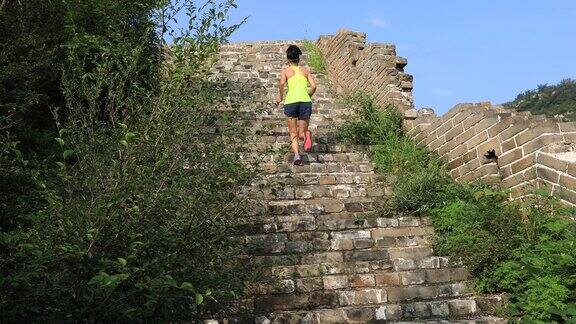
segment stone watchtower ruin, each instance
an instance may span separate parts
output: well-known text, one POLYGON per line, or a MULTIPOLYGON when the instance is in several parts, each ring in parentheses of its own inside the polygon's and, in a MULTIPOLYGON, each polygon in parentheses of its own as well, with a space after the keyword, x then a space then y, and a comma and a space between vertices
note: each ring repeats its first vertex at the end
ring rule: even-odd
POLYGON ((268 280, 251 285, 246 299, 239 303, 239 308, 255 316, 257 323, 363 323, 372 322, 460 320, 469 323, 501 323, 503 319, 492 316, 502 300, 502 296, 478 296, 472 291, 468 272, 447 258, 435 255, 430 243, 433 232, 429 219, 400 215, 383 217, 376 212, 378 204, 394 189, 386 186, 385 175, 376 174, 366 147, 339 144, 331 134, 334 125, 349 118, 350 110, 336 101, 338 92, 363 92, 372 95, 380 106, 393 105, 403 112, 405 127, 413 138, 441 156, 457 180, 466 181, 486 180, 498 182, 511 190, 513 198, 528 194, 532 188, 546 187, 566 203, 576 203, 576 167, 573 150, 576 139, 576 124, 508 110, 487 103, 458 105, 439 118, 430 109, 414 110, 412 93, 413 78, 404 72, 407 60, 397 55, 393 44, 366 44, 365 33, 341 30, 333 36, 322 36, 316 43, 321 51, 327 66, 326 74, 317 74, 318 86, 310 128, 315 132, 315 144, 311 153, 305 154, 303 166, 293 167, 288 152, 289 138, 282 109, 272 103, 278 90, 277 81, 285 60, 285 50, 291 41, 239 43, 223 45, 218 61, 212 69, 212 75, 242 85, 243 90, 230 94, 231 101, 240 103, 252 132, 255 149, 265 150, 261 164, 263 172, 256 195, 260 205, 247 220, 249 235, 243 243, 251 246, 251 258, 265 269, 268 280))

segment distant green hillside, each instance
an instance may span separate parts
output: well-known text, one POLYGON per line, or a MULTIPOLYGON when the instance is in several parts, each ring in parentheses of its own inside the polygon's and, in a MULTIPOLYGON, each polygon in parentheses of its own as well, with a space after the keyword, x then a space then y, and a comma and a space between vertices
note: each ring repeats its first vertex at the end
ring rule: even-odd
POLYGON ((525 91, 517 96, 515 100, 504 104, 506 108, 514 108, 519 111, 529 111, 533 114, 544 114, 551 117, 558 116, 563 117, 567 120, 572 121, 576 121, 576 80, 566 79, 555 85, 539 85, 537 89, 525 91))

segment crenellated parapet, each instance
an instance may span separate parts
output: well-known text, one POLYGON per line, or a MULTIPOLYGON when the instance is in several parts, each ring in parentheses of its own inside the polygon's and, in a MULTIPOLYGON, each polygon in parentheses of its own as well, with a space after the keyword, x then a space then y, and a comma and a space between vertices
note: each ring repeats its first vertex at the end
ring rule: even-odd
POLYGON ((366 44, 366 34, 342 29, 334 36, 321 36, 317 43, 327 64, 327 73, 331 80, 341 92, 354 92, 361 91, 373 94, 378 104, 384 106, 393 105, 403 110, 413 108, 412 83, 413 79, 411 75, 405 73, 404 68, 407 64, 407 60, 396 55, 395 45, 376 43, 366 44))

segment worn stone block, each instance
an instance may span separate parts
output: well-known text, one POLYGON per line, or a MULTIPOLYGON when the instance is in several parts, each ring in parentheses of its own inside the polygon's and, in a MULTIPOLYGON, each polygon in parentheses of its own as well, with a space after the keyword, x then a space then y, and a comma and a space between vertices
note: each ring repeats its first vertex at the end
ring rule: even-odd
POLYGON ((357 288, 364 288, 371 287, 375 286, 375 276, 372 274, 357 274, 349 277, 349 281, 350 287, 357 288))
POLYGON ((380 227, 395 227, 399 226, 399 220, 396 218, 378 218, 377 221, 377 226, 380 227))
POLYGON ((524 131, 519 134, 515 137, 517 145, 522 145, 534 139, 543 134, 549 133, 553 134, 554 133, 558 133, 560 130, 558 124, 559 123, 544 121, 542 123, 533 127, 528 128, 524 131))
POLYGON ((475 150, 478 145, 483 142, 487 140, 488 138, 487 132, 483 131, 482 131, 473 137, 466 142, 467 148, 469 150, 475 150))
POLYGON ((368 307, 352 307, 354 308, 350 308, 346 309, 346 317, 348 322, 361 323, 366 323, 371 322, 374 318, 374 313, 372 308, 368 307))
POLYGON ((560 173, 552 169, 551 169, 544 167, 539 166, 536 168, 537 176, 545 180, 554 184, 558 184, 559 182, 560 173))
POLYGON ((562 134, 547 134, 539 136, 530 142, 528 142, 522 146, 525 155, 526 155, 544 147, 549 144, 554 143, 562 142, 563 138, 562 134))
POLYGON ((567 170, 568 166, 568 162, 566 161, 561 160, 551 155, 542 152, 538 152, 537 157, 537 163, 541 164, 545 166, 561 172, 565 172, 567 170))
POLYGON ((500 167, 503 167, 507 165, 517 161, 523 157, 523 153, 522 148, 517 148, 515 149, 502 154, 498 159, 498 163, 500 167))
POLYGON ((570 175, 574 177, 576 177, 576 163, 569 163, 567 167, 567 168, 566 172, 570 175))
POLYGON ((370 238, 363 238, 359 239, 355 239, 353 242, 354 248, 359 249, 366 249, 370 248, 374 246, 374 241, 370 238))
POLYGON ((388 260, 389 256, 387 251, 379 250, 374 251, 368 250, 362 250, 360 251, 353 251, 345 252, 345 256, 346 260, 353 261, 369 261, 388 260))
POLYGON ((428 299, 437 298, 438 294, 437 288, 433 286, 416 286, 412 287, 393 287, 387 288, 388 298, 389 302, 401 302, 416 299, 428 299))
POLYGON ((352 239, 342 238, 338 238, 340 239, 335 239, 331 240, 331 250, 340 251, 351 250, 354 248, 352 239))
POLYGON ((396 239, 393 237, 384 237, 376 240, 376 246, 379 248, 391 247, 396 245, 396 239))
POLYGON ((368 230, 354 230, 352 231, 348 231, 332 232, 331 234, 332 238, 339 239, 356 239, 367 238, 371 238, 371 232, 368 230))
POLYGON ((322 185, 334 185, 337 183, 336 178, 335 176, 320 176, 318 179, 319 184, 322 185))
POLYGON ((416 262, 412 259, 404 259, 400 258, 398 259, 394 259, 393 262, 393 266, 396 271, 400 271, 411 270, 415 269, 417 267, 416 262))
POLYGON ((568 175, 566 174, 561 174, 559 180, 559 185, 565 188, 570 189, 576 189, 576 178, 568 175))
POLYGON ((400 285, 400 277, 398 272, 379 272, 375 274, 375 282, 376 286, 396 286, 400 285))
POLYGON ((341 252, 325 252, 323 253, 311 254, 303 256, 302 259, 302 264, 309 264, 330 263, 336 263, 341 262, 343 261, 343 257, 341 252))
POLYGON ((337 275, 335 276, 326 276, 322 277, 323 281, 324 289, 330 290, 337 289, 347 288, 348 286, 348 277, 344 275, 337 275))
POLYGON ((389 248, 388 251, 390 258, 394 259, 401 258, 407 259, 408 258, 414 259, 419 258, 430 256, 432 253, 432 249, 428 246, 415 246, 413 247, 401 247, 389 248))
POLYGON ((426 272, 422 270, 418 270, 416 271, 401 272, 400 275, 400 280, 403 286, 404 285, 412 285, 423 284, 426 280, 426 272))
POLYGON ((517 173, 528 168, 535 165, 535 154, 530 154, 515 162, 511 165, 512 171, 513 174, 517 173))
POLYGON ((315 277, 317 278, 305 278, 297 279, 296 282, 296 291, 301 292, 309 292, 323 289, 324 288, 323 279, 321 278, 315 277))
POLYGON ((560 198, 560 199, 576 204, 576 191, 561 187, 556 187, 554 190, 554 194, 560 198))
POLYGON ((376 304, 383 303, 387 301, 387 294, 386 290, 382 289, 363 289, 365 290, 345 291, 340 292, 339 297, 339 302, 340 306, 359 305, 376 304))
POLYGON ((450 314, 453 316, 467 316, 475 314, 478 310, 477 306, 475 301, 471 299, 464 300, 453 300, 447 301, 450 309, 450 314))
POLYGON ((430 302, 430 309, 431 313, 433 316, 444 317, 448 317, 450 314, 450 309, 448 303, 444 301, 432 301, 434 302, 430 302))

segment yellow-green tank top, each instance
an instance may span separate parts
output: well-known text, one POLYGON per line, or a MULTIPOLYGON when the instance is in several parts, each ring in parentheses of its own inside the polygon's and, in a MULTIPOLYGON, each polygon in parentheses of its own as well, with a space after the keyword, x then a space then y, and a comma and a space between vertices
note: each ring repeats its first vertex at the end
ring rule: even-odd
POLYGON ((285 99, 284 104, 288 104, 298 102, 311 102, 311 99, 308 93, 308 82, 307 78, 303 75, 298 66, 292 66, 293 72, 294 70, 294 75, 287 80, 288 86, 288 92, 285 99))

